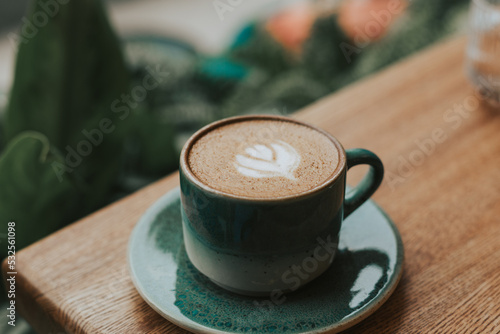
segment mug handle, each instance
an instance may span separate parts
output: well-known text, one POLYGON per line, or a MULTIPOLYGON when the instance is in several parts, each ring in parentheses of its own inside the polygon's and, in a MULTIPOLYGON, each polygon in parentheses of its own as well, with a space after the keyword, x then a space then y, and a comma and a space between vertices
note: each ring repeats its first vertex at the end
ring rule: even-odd
POLYGON ((354 166, 362 164, 367 164, 371 166, 368 172, 359 184, 345 195, 344 206, 344 218, 346 218, 370 197, 377 189, 383 180, 384 172, 384 167, 379 157, 370 151, 358 148, 346 150, 347 166, 347 170, 354 166))

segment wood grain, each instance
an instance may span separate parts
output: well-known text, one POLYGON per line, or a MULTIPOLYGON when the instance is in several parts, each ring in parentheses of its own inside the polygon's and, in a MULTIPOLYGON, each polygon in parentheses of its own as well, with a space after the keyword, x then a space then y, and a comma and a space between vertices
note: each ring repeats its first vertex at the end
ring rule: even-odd
MULTIPOLYGON (((363 147, 375 151, 385 163, 387 176, 374 198, 391 216, 401 232, 406 252, 404 275, 393 296, 373 315, 346 333, 500 333, 500 112, 492 110, 479 102, 463 73, 464 38, 458 38, 432 48, 316 103, 293 116, 322 127, 337 137, 346 148, 363 147)), ((39 333, 182 333, 186 332, 158 316, 137 294, 127 273, 126 252, 128 239, 132 229, 143 212, 163 194, 178 184, 178 175, 174 174, 50 236, 18 253, 18 308, 39 333)), ((349 177, 350 182, 357 182, 363 172, 354 169, 349 177)))

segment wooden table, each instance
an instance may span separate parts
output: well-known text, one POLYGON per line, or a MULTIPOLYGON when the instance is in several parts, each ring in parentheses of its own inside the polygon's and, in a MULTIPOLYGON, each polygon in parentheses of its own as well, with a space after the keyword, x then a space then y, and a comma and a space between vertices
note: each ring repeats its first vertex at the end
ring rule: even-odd
MULTIPOLYGON (((346 148, 365 147, 379 154, 386 166, 386 179, 374 198, 391 216, 401 232, 406 252, 403 278, 393 295, 378 311, 347 333, 500 333, 500 113, 480 105, 463 73, 464 39, 460 38, 439 45, 326 98, 293 116, 321 126, 339 138, 346 148)), ((185 332, 156 314, 138 295, 127 272, 126 249, 131 230, 144 211, 163 194, 179 184, 176 173, 134 194, 97 212, 25 249, 17 254, 17 304, 19 312, 41 333, 181 333, 185 332)), ((356 171, 350 181, 355 182, 362 173, 356 171)))

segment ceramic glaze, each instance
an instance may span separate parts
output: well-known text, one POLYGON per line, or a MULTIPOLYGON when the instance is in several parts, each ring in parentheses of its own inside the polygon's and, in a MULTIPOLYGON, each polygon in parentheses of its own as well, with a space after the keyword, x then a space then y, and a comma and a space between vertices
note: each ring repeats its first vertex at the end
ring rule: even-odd
POLYGON ((348 218, 340 233, 339 249, 333 264, 321 277, 292 293, 284 295, 275 293, 263 298, 241 296, 227 291, 214 284, 196 269, 189 260, 185 251, 183 239, 179 189, 175 189, 163 197, 149 209, 136 226, 130 238, 128 257, 132 280, 138 291, 147 303, 160 314, 173 323, 196 333, 311 333, 336 333, 351 327, 377 310, 393 292, 402 274, 403 247, 399 233, 389 218, 370 199, 348 218))
POLYGON ((180 157, 180 180, 185 249, 191 262, 197 269, 214 282, 230 291, 253 296, 269 294, 273 291, 292 292, 320 276, 331 264, 336 252, 339 233, 343 220, 374 193, 383 179, 384 169, 381 160, 372 152, 362 149, 345 150, 337 139, 318 128, 289 118, 265 115, 231 117, 212 123, 196 132, 185 144, 180 157), (345 181, 347 168, 366 163, 370 168, 365 177, 350 194, 345 195, 345 181), (318 245, 326 244, 326 240, 330 240, 327 253, 314 252, 318 245), (289 277, 288 270, 292 270, 297 277, 289 277), (231 184, 226 190, 221 184, 231 184), (306 186, 306 191, 299 191, 302 186, 306 186), (323 176, 313 182, 314 176, 323 176))

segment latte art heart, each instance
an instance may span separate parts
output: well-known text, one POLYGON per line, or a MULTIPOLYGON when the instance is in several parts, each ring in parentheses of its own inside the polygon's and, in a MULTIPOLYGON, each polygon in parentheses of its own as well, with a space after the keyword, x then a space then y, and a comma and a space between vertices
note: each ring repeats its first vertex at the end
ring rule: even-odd
POLYGON ((245 149, 246 154, 240 154, 236 155, 236 161, 234 164, 238 172, 245 176, 254 178, 275 177, 284 177, 292 180, 296 180, 294 173, 300 163, 300 156, 294 148, 285 142, 280 140, 269 145, 258 144, 245 149))

